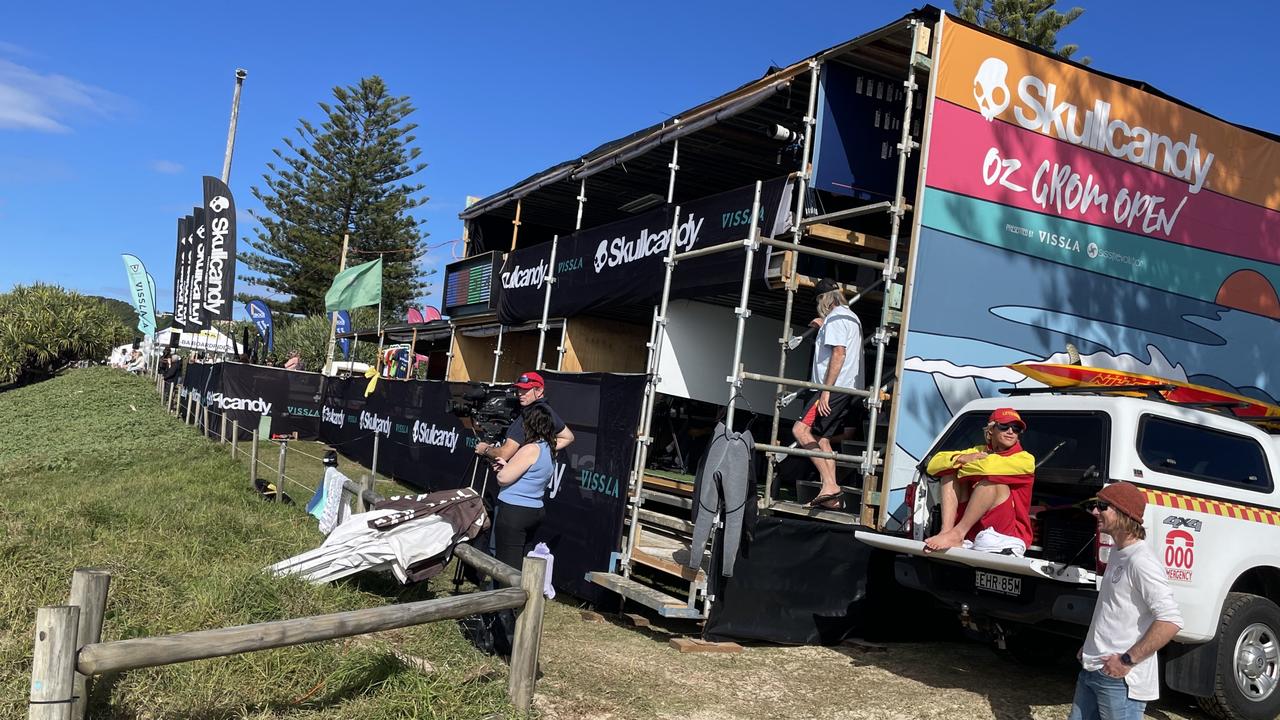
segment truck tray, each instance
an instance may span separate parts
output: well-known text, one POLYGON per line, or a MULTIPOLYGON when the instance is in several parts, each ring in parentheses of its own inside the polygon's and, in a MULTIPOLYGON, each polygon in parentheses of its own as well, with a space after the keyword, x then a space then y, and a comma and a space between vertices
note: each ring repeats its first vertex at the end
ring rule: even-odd
POLYGON ((867 531, 856 531, 855 539, 874 547, 895 552, 1008 573, 1047 579, 1074 585, 1096 585, 1097 575, 1094 571, 1077 566, 1036 559, 953 548, 940 552, 926 552, 922 541, 867 531))

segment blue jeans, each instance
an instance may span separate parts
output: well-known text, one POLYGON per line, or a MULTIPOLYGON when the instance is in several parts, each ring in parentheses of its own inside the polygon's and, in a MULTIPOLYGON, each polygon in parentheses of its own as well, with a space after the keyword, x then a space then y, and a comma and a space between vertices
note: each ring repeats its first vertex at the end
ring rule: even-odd
POLYGON ((1128 698, 1128 686, 1123 678, 1116 678, 1105 675, 1100 670, 1094 671, 1082 670, 1079 674, 1075 693, 1068 720, 1142 720, 1146 702, 1128 698))

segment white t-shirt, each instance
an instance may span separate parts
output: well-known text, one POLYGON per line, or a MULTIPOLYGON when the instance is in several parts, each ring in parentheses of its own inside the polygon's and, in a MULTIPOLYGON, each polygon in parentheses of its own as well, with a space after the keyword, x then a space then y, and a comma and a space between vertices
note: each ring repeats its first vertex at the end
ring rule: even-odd
MULTIPOLYGON (((1159 561, 1145 541, 1139 541, 1119 550, 1112 550, 1082 653, 1082 664, 1085 670, 1093 671, 1102 668, 1104 656, 1127 653, 1156 620, 1171 622, 1182 628, 1183 620, 1159 561)), ((1153 655, 1134 666, 1125 677, 1131 700, 1155 701, 1159 696, 1157 657, 1153 655)))
POLYGON ((846 306, 837 306, 826 317, 817 335, 812 372, 812 382, 825 383, 830 359, 834 347, 841 346, 846 348, 845 359, 834 384, 835 386, 864 389, 864 383, 862 367, 862 328, 859 318, 846 306))

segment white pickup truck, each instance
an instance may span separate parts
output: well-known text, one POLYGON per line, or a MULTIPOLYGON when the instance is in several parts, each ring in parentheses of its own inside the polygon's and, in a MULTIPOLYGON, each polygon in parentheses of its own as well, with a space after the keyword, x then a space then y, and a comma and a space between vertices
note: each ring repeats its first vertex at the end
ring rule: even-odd
POLYGON ((1173 642, 1161 652, 1162 676, 1167 687, 1199 697, 1205 709, 1224 719, 1272 719, 1280 715, 1280 493, 1280 438, 1219 408, 1171 404, 1152 398, 1045 391, 1006 398, 981 399, 969 403, 950 421, 932 446, 929 453, 978 445, 991 410, 1012 405, 1029 425, 1021 442, 1037 461, 1032 507, 1034 538, 1025 558, 957 549, 925 554, 922 539, 938 527, 938 483, 920 470, 909 494, 912 515, 907 536, 858 531, 861 542, 898 553, 894 574, 901 585, 926 591, 957 611, 962 623, 1022 657, 1054 644, 1042 642, 1053 635, 1082 638, 1092 614, 1109 547, 1109 538, 1098 534, 1094 518, 1077 506, 1106 483, 1127 480, 1141 487, 1147 495, 1146 540, 1161 560, 1186 624, 1173 642))

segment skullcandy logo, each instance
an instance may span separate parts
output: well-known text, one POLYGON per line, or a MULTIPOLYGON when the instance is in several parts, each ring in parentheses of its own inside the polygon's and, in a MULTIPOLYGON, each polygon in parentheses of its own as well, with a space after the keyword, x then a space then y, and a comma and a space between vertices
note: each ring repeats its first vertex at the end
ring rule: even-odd
POLYGON ((541 287, 546 276, 548 267, 546 261, 539 261, 538 265, 522 269, 518 264, 511 270, 501 274, 503 288, 510 289, 528 287, 541 287))
POLYGON ((321 417, 321 422, 334 425, 338 427, 342 427, 344 423, 344 415, 342 411, 332 409, 327 406, 322 406, 321 417))
MULTIPOLYGON (((1202 189, 1215 156, 1212 152, 1203 152, 1197 147, 1198 135, 1193 132, 1184 141, 1111 117, 1112 104, 1097 97, 1088 109, 1061 98, 1070 88, 1047 82, 1029 73, 1016 82, 1016 95, 1019 102, 1013 109, 1014 120, 1022 127, 1173 176, 1189 184, 1189 193, 1196 194, 1202 189)), ((1000 116, 1009 108, 1015 93, 1010 90, 1007 62, 990 56, 980 64, 973 81, 973 95, 982 116, 989 122, 1000 116)))
POLYGON ((362 430, 372 430, 376 433, 380 433, 389 437, 391 432, 391 419, 389 416, 384 418, 372 413, 365 411, 361 411, 359 418, 359 428, 362 430))
POLYGON ((446 429, 437 427, 434 423, 430 424, 416 420, 413 423, 411 436, 416 443, 449 448, 451 453, 456 449, 459 433, 456 429, 446 429))
POLYGON ((220 213, 228 209, 230 202, 225 196, 219 195, 211 199, 208 207, 215 212, 220 213))
POLYGON ((270 415, 273 404, 260 397, 255 399, 227 397, 222 392, 210 392, 207 397, 207 405, 215 405, 222 410, 247 411, 265 415, 270 415))
MULTIPOLYGON (((636 239, 629 241, 625 235, 600 241, 594 256, 594 269, 599 274, 606 266, 614 267, 646 257, 667 252, 673 228, 668 228, 656 233, 651 233, 648 228, 643 228, 636 239)), ((685 222, 675 228, 674 242, 676 251, 690 251, 697 243, 698 237, 705 218, 695 219, 691 213, 685 222)))
POLYGON ((974 80, 974 96, 982 115, 987 121, 991 121, 1007 108, 1010 98, 1006 82, 1008 67, 1005 62, 997 58, 992 57, 987 59, 982 63, 974 80))

